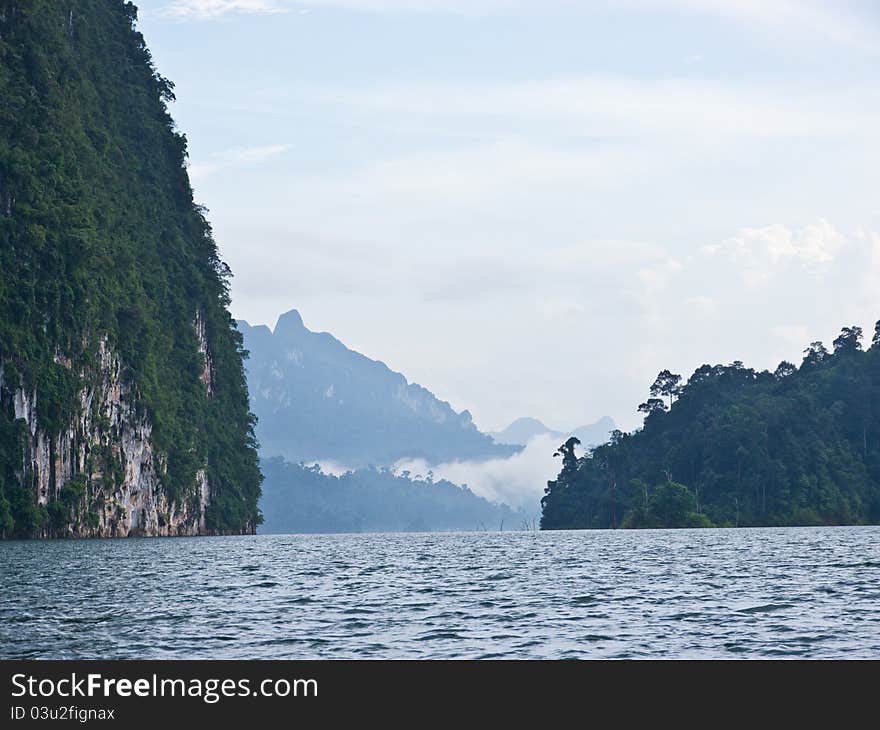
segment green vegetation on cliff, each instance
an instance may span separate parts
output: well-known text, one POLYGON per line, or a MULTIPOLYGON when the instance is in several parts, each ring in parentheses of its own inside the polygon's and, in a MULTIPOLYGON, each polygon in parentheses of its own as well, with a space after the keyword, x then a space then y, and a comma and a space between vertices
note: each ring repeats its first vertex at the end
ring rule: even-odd
POLYGON ((863 350, 861 328, 845 327, 829 352, 819 341, 809 345, 800 367, 784 362, 773 372, 757 372, 738 363, 700 367, 683 386, 678 375, 663 370, 651 388, 651 397, 638 408, 646 415, 643 429, 630 434, 614 432, 611 441, 579 459, 574 452, 577 442, 570 440, 559 448, 564 463, 558 478, 547 485, 541 526, 546 529, 633 527, 742 526, 880 523, 880 322, 868 351, 863 350))
MULTIPOLYGON (((119 0, 0 0, 0 358, 5 386, 0 392, 0 535, 51 534, 53 510, 63 518, 82 502, 78 488, 55 484, 49 505, 38 506, 24 457, 24 421, 15 419, 11 399, 16 386, 36 394, 38 424, 50 438, 66 431, 81 412, 80 394, 96 371, 102 338, 120 360, 120 381, 134 393, 135 407, 151 422, 162 490, 175 505, 197 498, 197 472, 205 468, 211 493, 206 515, 209 532, 251 531, 258 521, 260 478, 243 369, 241 337, 228 313, 228 269, 220 259, 204 211, 195 203, 185 167, 187 139, 176 131, 166 105, 173 99, 173 85, 156 73, 142 36, 135 28, 136 8, 119 0), (199 327, 209 348, 209 396, 206 392, 205 357, 199 349, 199 327)), ((112 441, 104 454, 91 450, 90 462, 106 481, 121 477, 122 464, 114 463, 112 441)))

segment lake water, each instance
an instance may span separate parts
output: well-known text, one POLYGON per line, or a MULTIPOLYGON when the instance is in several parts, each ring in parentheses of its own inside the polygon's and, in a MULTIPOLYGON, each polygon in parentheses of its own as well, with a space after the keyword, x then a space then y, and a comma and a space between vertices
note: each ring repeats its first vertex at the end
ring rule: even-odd
POLYGON ((605 658, 880 657, 880 527, 651 531, 515 532, 496 533, 316 535, 0 543, 0 657, 9 658, 605 658))

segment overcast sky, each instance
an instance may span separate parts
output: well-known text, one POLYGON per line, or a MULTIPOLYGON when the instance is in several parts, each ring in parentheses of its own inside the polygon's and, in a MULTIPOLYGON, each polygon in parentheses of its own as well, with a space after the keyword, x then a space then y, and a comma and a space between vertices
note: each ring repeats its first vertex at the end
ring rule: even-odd
POLYGON ((233 314, 271 327, 280 313, 297 307, 309 328, 326 331, 420 383, 491 431, 527 414, 562 430, 609 415, 627 429, 640 423, 636 409, 660 368, 690 374, 699 364, 743 360, 750 366, 773 368, 782 358, 798 362, 811 339, 831 340, 843 324, 871 328, 880 315, 880 16, 876 2, 788 0, 625 0, 614 2, 548 0, 142 0, 140 25, 160 71, 178 85, 172 112, 188 139, 196 199, 208 206, 221 252, 234 271, 233 314))

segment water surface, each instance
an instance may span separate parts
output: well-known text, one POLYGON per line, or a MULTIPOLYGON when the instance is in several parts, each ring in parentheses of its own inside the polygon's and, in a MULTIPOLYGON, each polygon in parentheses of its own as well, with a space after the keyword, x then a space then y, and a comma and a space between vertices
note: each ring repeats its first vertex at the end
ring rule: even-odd
POLYGON ((880 657, 880 527, 712 530, 320 535, 22 542, 0 542, 0 657, 11 658, 626 658, 880 657))

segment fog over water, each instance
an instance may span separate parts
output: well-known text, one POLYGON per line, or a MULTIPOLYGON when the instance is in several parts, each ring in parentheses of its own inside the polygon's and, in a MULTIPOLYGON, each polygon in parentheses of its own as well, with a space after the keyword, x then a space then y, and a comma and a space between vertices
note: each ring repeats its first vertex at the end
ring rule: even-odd
POLYGON ((465 484, 474 492, 491 501, 505 503, 516 509, 521 509, 528 514, 540 512, 540 502, 547 481, 556 477, 560 468, 560 460, 552 456, 562 439, 546 435, 540 435, 531 439, 522 451, 510 457, 478 461, 456 461, 430 466, 423 460, 404 460, 397 463, 394 468, 399 472, 407 470, 415 475, 433 473, 434 478, 446 479, 456 484, 465 484))

